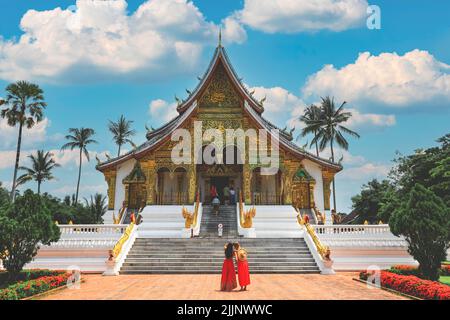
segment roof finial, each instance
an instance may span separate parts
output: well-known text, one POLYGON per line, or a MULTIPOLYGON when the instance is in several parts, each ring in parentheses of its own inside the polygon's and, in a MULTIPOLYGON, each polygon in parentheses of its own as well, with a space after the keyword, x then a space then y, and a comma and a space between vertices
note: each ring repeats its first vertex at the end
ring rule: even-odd
POLYGON ((218 46, 221 47, 222 47, 222 37, 221 26, 219 29, 219 41, 218 46))

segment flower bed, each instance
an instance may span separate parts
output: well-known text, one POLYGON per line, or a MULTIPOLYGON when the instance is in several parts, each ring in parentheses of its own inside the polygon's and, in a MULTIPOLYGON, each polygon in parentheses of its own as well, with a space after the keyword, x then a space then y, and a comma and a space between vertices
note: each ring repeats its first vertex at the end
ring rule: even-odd
MULTIPOLYGON (((70 274, 64 272, 58 271, 60 272, 46 270, 52 275, 43 275, 39 277, 32 279, 18 282, 14 284, 9 285, 7 288, 0 290, 0 300, 16 300, 25 298, 51 290, 65 285, 70 274)), ((44 274, 47 272, 42 272, 44 274)))
MULTIPOLYGON (((394 265, 396 266, 392 266, 389 270, 390 272, 395 273, 401 275, 412 275, 416 276, 420 278, 421 277, 418 268, 414 266, 404 265, 394 265)), ((450 265, 443 264, 441 267, 440 271, 440 275, 443 276, 450 276, 450 265)))
MULTIPOLYGON (((383 288, 388 288, 411 296, 429 300, 450 300, 450 286, 428 280, 424 280, 412 275, 401 275, 388 271, 380 271, 380 283, 383 288)), ((367 281, 371 274, 367 272, 360 272, 360 279, 367 281)))
MULTIPOLYGON (((22 281, 32 280, 35 279, 45 276, 51 276, 58 275, 64 273, 64 271, 60 271, 44 269, 32 269, 28 270, 27 269, 23 270, 19 273, 15 282, 22 281)), ((8 273, 5 271, 0 271, 0 289, 1 289, 10 285, 12 283, 8 283, 9 279, 8 278, 8 273)))

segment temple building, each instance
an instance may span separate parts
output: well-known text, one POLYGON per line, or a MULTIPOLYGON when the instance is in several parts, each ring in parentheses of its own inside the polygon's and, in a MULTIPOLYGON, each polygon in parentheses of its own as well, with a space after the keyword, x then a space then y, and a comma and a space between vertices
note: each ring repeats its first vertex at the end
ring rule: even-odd
POLYGON ((193 204, 198 190, 202 201, 208 203, 210 186, 215 186, 220 196, 225 186, 232 187, 242 194, 245 204, 262 205, 292 205, 297 208, 306 209, 316 208, 321 211, 330 210, 330 185, 335 174, 342 169, 341 165, 316 156, 302 149, 293 142, 292 131, 281 130, 263 117, 265 99, 257 101, 244 85, 236 73, 223 46, 219 44, 206 72, 197 86, 184 101, 179 100, 177 108, 178 116, 166 124, 155 130, 149 130, 146 136, 147 141, 133 150, 116 158, 98 164, 97 169, 104 174, 108 186, 109 210, 117 211, 124 206, 134 209, 155 205, 182 205, 193 204), (223 131, 227 129, 251 129, 267 131, 267 136, 277 140, 279 155, 279 167, 274 174, 268 175, 261 174, 263 165, 258 162, 249 164, 249 153, 254 147, 252 143, 247 143, 244 150, 239 149, 238 144, 228 144, 220 150, 213 150, 216 155, 223 154, 222 159, 226 159, 230 148, 235 158, 241 157, 246 161, 222 161, 222 163, 208 164, 204 162, 175 164, 171 157, 172 151, 178 141, 172 141, 171 136, 176 129, 184 129, 194 135, 194 124, 201 120, 203 131, 211 128, 223 131), (279 133, 275 138, 274 133, 276 129, 279 133))

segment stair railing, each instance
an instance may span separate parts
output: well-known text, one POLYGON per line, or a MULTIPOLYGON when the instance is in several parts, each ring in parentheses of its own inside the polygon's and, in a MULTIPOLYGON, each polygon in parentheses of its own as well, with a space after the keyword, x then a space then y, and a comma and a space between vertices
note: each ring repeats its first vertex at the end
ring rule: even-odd
POLYGON ((253 218, 255 217, 256 213, 256 209, 254 206, 250 209, 246 211, 244 209, 242 191, 240 191, 239 196, 239 208, 240 226, 243 228, 252 228, 253 222, 253 218))
POLYGON ((121 267, 137 236, 137 228, 135 223, 131 222, 125 230, 121 237, 116 243, 113 249, 109 251, 109 257, 106 263, 107 268, 103 275, 118 275, 118 272, 121 267))
POLYGON ((306 232, 305 240, 312 253, 315 260, 321 270, 322 274, 334 274, 334 270, 332 269, 333 261, 331 258, 331 252, 330 248, 322 243, 319 238, 315 232, 313 227, 307 222, 305 220, 299 213, 297 216, 297 220, 299 224, 306 232), (318 258, 313 251, 315 249, 319 256, 318 258))
POLYGON ((196 200, 194 206, 194 212, 192 213, 187 210, 183 205, 182 210, 182 215, 185 220, 185 229, 190 229, 192 233, 191 236, 197 235, 199 230, 199 222, 200 218, 199 217, 201 210, 200 196, 200 192, 199 189, 196 195, 196 200))

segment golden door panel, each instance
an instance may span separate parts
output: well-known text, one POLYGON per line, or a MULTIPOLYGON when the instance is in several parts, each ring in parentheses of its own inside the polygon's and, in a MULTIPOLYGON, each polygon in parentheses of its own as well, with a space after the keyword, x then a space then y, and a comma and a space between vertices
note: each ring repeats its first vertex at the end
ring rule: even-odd
POLYGON ((310 192, 309 183, 305 182, 303 183, 299 183, 293 184, 292 189, 292 202, 295 207, 304 209, 311 208, 310 199, 310 192))

